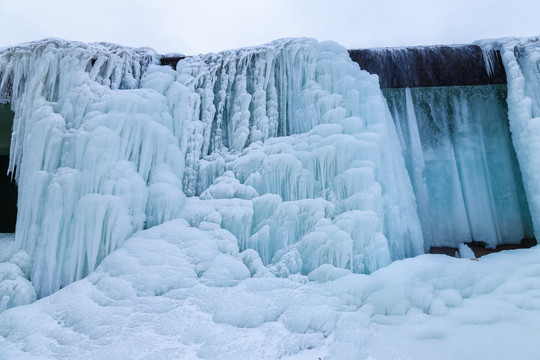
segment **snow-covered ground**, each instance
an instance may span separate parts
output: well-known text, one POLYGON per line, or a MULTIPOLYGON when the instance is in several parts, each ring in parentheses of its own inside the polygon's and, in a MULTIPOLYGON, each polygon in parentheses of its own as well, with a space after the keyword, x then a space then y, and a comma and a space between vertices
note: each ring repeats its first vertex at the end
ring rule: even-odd
POLYGON ((485 256, 477 261, 440 255, 424 255, 396 262, 369 275, 353 274, 326 264, 306 276, 292 275, 287 278, 276 278, 265 269, 253 250, 239 253, 231 235, 220 229, 201 230, 190 226, 183 220, 175 220, 135 234, 119 249, 106 258, 94 273, 33 304, 11 309, 0 314, 0 359, 68 358, 73 359, 379 359, 538 359, 537 342, 540 331, 540 248, 517 250, 485 256))

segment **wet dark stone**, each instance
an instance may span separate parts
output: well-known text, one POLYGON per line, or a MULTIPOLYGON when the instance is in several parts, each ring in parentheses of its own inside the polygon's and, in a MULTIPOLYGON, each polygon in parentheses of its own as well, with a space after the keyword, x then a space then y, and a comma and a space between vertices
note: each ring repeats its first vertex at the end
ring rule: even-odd
MULTIPOLYGON (((474 253, 477 258, 486 255, 493 253, 509 250, 530 248, 537 245, 537 240, 533 238, 527 238, 529 239, 524 239, 518 244, 507 244, 499 245, 495 248, 488 248, 485 243, 476 241, 466 243, 471 249, 474 253)), ((455 257, 458 250, 458 248, 446 247, 431 247, 429 251, 430 254, 442 254, 450 256, 455 257)))
POLYGON ((500 54, 497 50, 491 54, 492 64, 492 74, 488 74, 482 49, 475 45, 460 45, 444 46, 436 46, 414 47, 349 50, 350 57, 354 62, 358 63, 361 69, 378 75, 381 88, 429 87, 440 86, 455 86, 478 85, 507 84, 506 75, 500 54))
MULTIPOLYGON (((437 46, 348 50, 352 60, 359 64, 360 68, 379 76, 381 88, 429 87, 440 86, 455 86, 476 85, 507 84, 506 75, 500 54, 497 50, 491 54, 493 68, 490 75, 486 70, 486 66, 482 49, 475 45, 441 45, 437 46)), ((182 56, 169 57, 165 56, 160 59, 160 65, 176 67, 177 62, 186 58, 182 56)))
POLYGON ((175 69, 178 62, 179 61, 185 59, 185 56, 179 56, 175 57, 162 57, 160 60, 160 64, 163 66, 170 66, 174 68, 175 69))
POLYGON ((0 233, 14 233, 15 229, 17 214, 17 206, 18 190, 15 182, 7 172, 9 161, 9 156, 0 156, 0 233))
POLYGON ((529 248, 533 247, 537 245, 537 240, 534 238, 528 238, 526 239, 522 239, 521 244, 520 242, 521 247, 525 248, 529 248))

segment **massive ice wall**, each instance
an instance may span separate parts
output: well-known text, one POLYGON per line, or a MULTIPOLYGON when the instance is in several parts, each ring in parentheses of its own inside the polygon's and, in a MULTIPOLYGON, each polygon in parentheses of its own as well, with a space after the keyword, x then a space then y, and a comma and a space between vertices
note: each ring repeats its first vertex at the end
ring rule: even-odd
MULTIPOLYGON (((526 176, 537 171, 530 169, 529 150, 516 145, 522 169, 518 165, 508 129, 508 115, 510 111, 510 128, 515 129, 515 114, 522 112, 524 104, 537 97, 538 74, 534 59, 538 39, 508 39, 500 41, 485 41, 475 45, 439 46, 357 50, 351 51, 351 57, 359 64, 380 75, 381 85, 396 125, 410 177, 414 187, 419 215, 423 230, 425 248, 432 246, 456 246, 472 240, 484 242, 491 247, 506 243, 519 243, 522 238, 534 237, 528 203, 534 202, 529 191, 529 200, 524 194, 521 169, 526 176), (514 88, 521 89, 525 83, 525 91, 532 94, 520 105, 513 101, 514 88), (521 80, 515 77, 516 70, 526 73, 521 80), (507 52, 504 69, 500 54, 507 52), (508 61, 509 57, 519 59, 514 65, 508 61), (510 88, 507 105, 507 81, 510 88)), ((517 135, 519 126, 513 132, 515 143, 522 141, 523 134, 517 135)), ((532 100, 532 107, 538 107, 538 100, 532 100)))
POLYGON ((10 100, 15 113, 10 163, 19 184, 20 195, 15 248, 25 250, 33 261, 31 277, 39 296, 46 295, 90 272, 131 233, 182 215, 193 225, 206 229, 223 228, 220 236, 235 236, 240 248, 252 262, 259 258, 278 276, 308 272, 325 263, 359 272, 370 272, 397 259, 422 253, 422 237, 410 182, 406 172, 396 131, 375 77, 359 70, 342 47, 332 42, 320 43, 309 39, 280 40, 264 46, 188 58, 179 63, 177 69, 150 65, 156 57, 152 51, 127 49, 105 44, 89 45, 52 40, 7 49, 0 52, 1 96, 10 100), (189 197, 184 207, 185 192, 189 197))

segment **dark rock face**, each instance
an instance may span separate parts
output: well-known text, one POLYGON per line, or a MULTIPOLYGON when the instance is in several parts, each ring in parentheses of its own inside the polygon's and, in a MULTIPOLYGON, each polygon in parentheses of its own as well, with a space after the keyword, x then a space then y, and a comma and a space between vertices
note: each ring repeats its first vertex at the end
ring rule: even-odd
POLYGON ((160 65, 165 66, 170 66, 174 68, 176 68, 177 62, 185 58, 185 56, 176 56, 174 57, 161 57, 160 61, 160 65))
POLYGON ((17 215, 17 206, 18 190, 15 183, 7 173, 9 158, 8 156, 0 156, 0 229, 0 233, 14 233, 17 215))
MULTIPOLYGON (((527 238, 521 240, 520 244, 508 244, 498 245, 495 249, 487 248, 485 243, 477 242, 473 241, 473 242, 467 244, 471 249, 474 253, 476 257, 479 257, 493 253, 509 250, 521 249, 525 249, 533 247, 537 245, 537 240, 533 238, 527 238)), ((455 257, 457 252, 458 252, 458 248, 446 247, 432 247, 429 251, 430 254, 442 254, 450 256, 455 257)))
MULTIPOLYGON (((486 56, 490 63, 486 67, 486 57, 481 48, 476 45, 441 45, 418 47, 370 49, 349 50, 349 54, 352 60, 359 64, 360 68, 379 76, 381 88, 431 87, 442 86, 456 86, 502 84, 506 84, 506 75, 499 51, 494 51, 486 56), (490 68, 490 73, 486 70, 490 68)), ((165 56, 160 59, 161 65, 175 67, 178 62, 185 58, 184 56, 172 57, 165 56)))
POLYGON ((0 104, 0 233, 11 233, 15 232, 15 226, 17 214, 17 203, 18 191, 16 183, 8 173, 10 140, 14 114, 11 110, 9 104, 0 104))
POLYGON ((481 47, 474 45, 455 45, 451 46, 437 46, 349 50, 350 57, 355 62, 359 64, 360 68, 379 76, 381 88, 429 87, 442 86, 455 86, 501 84, 506 84, 506 75, 499 52, 495 51, 485 57, 481 47), (486 57, 491 65, 486 66, 486 57), (491 68, 491 73, 488 73, 487 68, 491 68))

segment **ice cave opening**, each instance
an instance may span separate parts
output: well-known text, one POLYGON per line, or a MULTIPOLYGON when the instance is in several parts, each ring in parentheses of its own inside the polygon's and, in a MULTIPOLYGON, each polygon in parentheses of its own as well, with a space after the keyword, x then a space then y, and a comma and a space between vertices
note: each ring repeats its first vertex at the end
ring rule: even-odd
POLYGON ((14 233, 15 229, 17 214, 17 201, 18 191, 16 183, 8 172, 9 160, 9 152, 14 113, 11 110, 9 104, 0 104, 0 233, 14 233))

